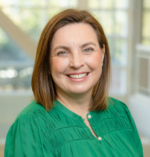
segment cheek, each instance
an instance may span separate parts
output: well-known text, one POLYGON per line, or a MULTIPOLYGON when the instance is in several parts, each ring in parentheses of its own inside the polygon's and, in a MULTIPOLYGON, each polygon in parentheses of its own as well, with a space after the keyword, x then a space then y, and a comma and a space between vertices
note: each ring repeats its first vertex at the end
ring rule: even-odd
POLYGON ((90 57, 89 56, 88 63, 91 69, 97 69, 98 67, 98 70, 101 66, 102 55, 101 52, 98 52, 92 55, 94 56, 90 57))
POLYGON ((56 73, 55 74, 63 73, 67 67, 68 65, 67 66, 68 62, 64 59, 58 58, 55 58, 55 57, 51 59, 51 70, 52 74, 56 73))

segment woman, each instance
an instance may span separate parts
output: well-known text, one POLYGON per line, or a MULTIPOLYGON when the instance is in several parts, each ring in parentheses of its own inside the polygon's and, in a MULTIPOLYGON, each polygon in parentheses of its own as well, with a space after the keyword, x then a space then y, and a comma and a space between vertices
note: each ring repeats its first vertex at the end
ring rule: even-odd
POLYGON ((80 11, 72 9, 68 9, 56 15, 48 22, 41 35, 38 46, 36 56, 32 79, 32 89, 34 94, 35 100, 30 103, 18 116, 8 132, 5 147, 5 157, 61 157, 116 157, 142 157, 143 155, 141 142, 134 122, 130 113, 126 105, 123 103, 113 98, 108 97, 108 91, 110 75, 110 54, 107 39, 101 26, 95 18, 87 11, 80 11))

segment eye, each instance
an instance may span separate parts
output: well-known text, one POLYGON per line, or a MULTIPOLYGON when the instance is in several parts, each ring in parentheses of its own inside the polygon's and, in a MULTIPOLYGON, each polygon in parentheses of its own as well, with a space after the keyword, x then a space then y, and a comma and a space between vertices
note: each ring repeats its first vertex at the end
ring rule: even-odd
POLYGON ((59 55, 64 55, 68 53, 64 51, 63 51, 60 52, 56 54, 59 55))
POLYGON ((86 52, 90 52, 94 49, 92 48, 87 48, 83 50, 86 52))

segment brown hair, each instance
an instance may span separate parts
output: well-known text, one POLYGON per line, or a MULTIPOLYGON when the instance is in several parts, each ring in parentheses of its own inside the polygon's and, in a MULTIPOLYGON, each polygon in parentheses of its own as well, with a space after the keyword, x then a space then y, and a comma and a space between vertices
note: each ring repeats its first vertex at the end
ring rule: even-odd
POLYGON ((57 93, 55 89, 55 85, 51 75, 50 50, 51 43, 55 32, 60 28, 68 24, 75 23, 85 23, 91 25, 94 29, 97 35, 100 48, 103 48, 103 45, 105 45, 105 55, 104 57, 102 71, 101 76, 99 80, 95 86, 94 86, 92 95, 93 99, 93 104, 90 110, 103 110, 107 108, 107 97, 109 88, 110 80, 110 55, 108 43, 102 27, 98 21, 87 11, 84 10, 68 9, 59 13, 50 19, 42 32, 38 45, 36 55, 31 84, 32 84, 32 88, 36 102, 43 105, 47 111, 52 108, 52 105, 55 100, 57 96, 57 93))

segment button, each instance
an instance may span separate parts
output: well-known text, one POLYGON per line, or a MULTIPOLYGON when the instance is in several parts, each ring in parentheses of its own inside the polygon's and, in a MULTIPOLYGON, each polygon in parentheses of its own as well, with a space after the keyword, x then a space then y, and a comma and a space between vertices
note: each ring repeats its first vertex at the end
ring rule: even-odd
POLYGON ((91 115, 88 115, 89 120, 91 117, 91 115))
POLYGON ((103 139, 101 137, 97 137, 99 138, 97 139, 101 141, 103 139))

